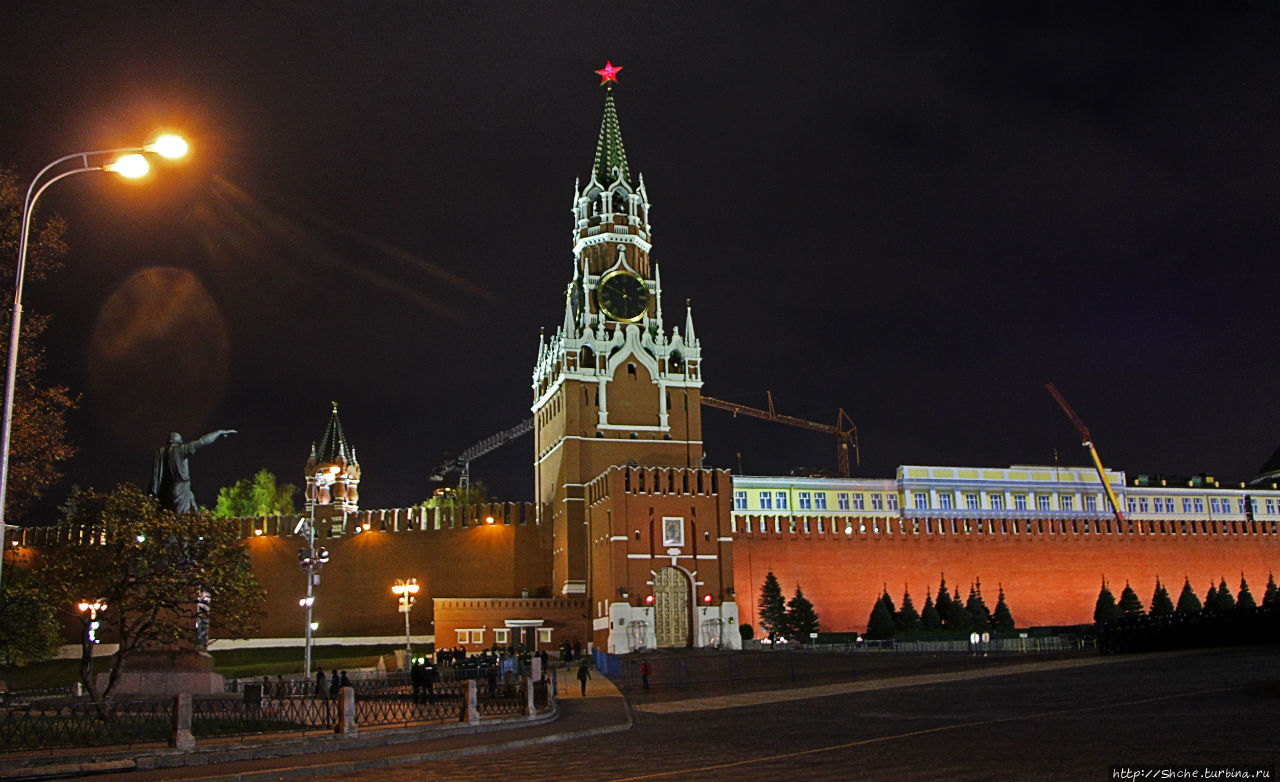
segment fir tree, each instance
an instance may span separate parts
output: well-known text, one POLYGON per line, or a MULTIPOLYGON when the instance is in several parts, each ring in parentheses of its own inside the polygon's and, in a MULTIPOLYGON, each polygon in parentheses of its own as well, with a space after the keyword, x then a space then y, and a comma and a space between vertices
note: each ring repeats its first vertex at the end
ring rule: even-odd
POLYGON ((1236 606, 1241 609, 1251 610, 1256 609, 1257 605, 1250 591, 1244 576, 1242 572, 1240 588, 1236 601, 1236 606))
POLYGON ((1203 606, 1205 611, 1218 611, 1218 594, 1217 589, 1212 583, 1204 599, 1203 606))
POLYGON ((981 592, 980 579, 975 584, 971 585, 970 593, 965 605, 965 610, 969 615, 972 628, 980 631, 989 628, 991 624, 991 614, 982 597, 981 592))
POLYGON ((1184 579, 1184 586, 1180 594, 1175 611, 1179 614, 1199 614, 1202 610, 1201 602, 1189 583, 1189 576, 1184 579))
POLYGON ((1123 615, 1104 578, 1095 606, 1094 617, 1094 622, 1102 622, 1117 618, 1123 615))
POLYGON ((913 632, 920 629, 921 619, 914 606, 909 593, 909 589, 904 587, 904 595, 901 608, 895 617, 895 623, 896 627, 899 632, 913 632))
POLYGON ((940 584, 937 598, 935 604, 935 608, 939 616, 942 623, 942 628, 948 630, 952 629, 949 624, 950 619, 952 598, 948 592, 945 581, 945 575, 940 576, 940 584))
POLYGON ((895 605, 887 591, 887 585, 885 585, 883 589, 881 599, 885 604, 886 608, 891 616, 896 618, 897 612, 895 605))
POLYGON ((884 639, 893 637, 895 630, 894 620, 882 597, 876 600, 868 621, 867 632, 867 637, 873 639, 884 639))
POLYGON ((991 622, 993 629, 1005 631, 1012 631, 1017 627, 1008 607, 1002 585, 1000 583, 999 588, 997 605, 994 611, 991 622))
POLYGON ((771 640, 786 636, 786 604, 778 581, 772 571, 769 571, 761 588, 759 616, 761 628, 771 640))
POLYGON ((921 613, 921 625, 923 630, 930 631, 942 630, 942 619, 939 614, 933 603, 932 595, 927 594, 925 603, 921 613))
POLYGON ((1236 608, 1235 600, 1225 582, 1225 577, 1223 577, 1220 582, 1218 589, 1217 601, 1218 605, 1218 610, 1222 612, 1231 612, 1236 608))
POLYGON ((1174 605, 1167 590, 1157 577, 1157 583, 1153 595, 1149 611, 1150 615, 1154 616, 1165 615, 1170 615, 1174 613, 1174 605))
POLYGON ((955 593, 948 602, 947 614, 944 618, 946 630, 966 633, 973 630, 972 620, 963 603, 961 603, 957 586, 955 593))
POLYGON ((1264 594, 1264 598, 1262 604, 1263 608, 1274 609, 1280 605, 1280 587, 1277 587, 1273 574, 1269 574, 1269 580, 1264 594))
POLYGON ((787 628, 793 640, 802 643, 807 643, 810 639, 810 634, 819 632, 819 618, 812 604, 803 594, 798 584, 795 593, 789 602, 786 617, 787 628))
POLYGON ((1124 616, 1131 617, 1139 617, 1144 615, 1144 610, 1140 600, 1130 584, 1126 581, 1126 586, 1122 592, 1118 606, 1119 610, 1124 616))

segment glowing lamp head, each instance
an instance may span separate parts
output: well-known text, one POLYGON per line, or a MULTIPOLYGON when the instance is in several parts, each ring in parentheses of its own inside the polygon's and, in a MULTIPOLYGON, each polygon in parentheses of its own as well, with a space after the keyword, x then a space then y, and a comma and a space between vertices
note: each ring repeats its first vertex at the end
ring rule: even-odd
POLYGON ((334 465, 328 468, 331 475, 337 475, 341 470, 340 466, 334 465))
POLYGON ((648 605, 652 605, 655 599, 654 595, 650 594, 645 597, 645 603, 648 605))
POLYGON ((712 597, 710 594, 706 594, 703 598, 703 602, 706 604, 710 604, 712 601, 712 597))
POLYGON ((491 525, 495 524, 495 520, 493 516, 486 516, 485 520, 486 524, 491 525))
POLYGON ((162 134, 144 149, 169 159, 176 159, 184 157, 189 151, 188 143, 181 137, 175 134, 162 134))
POLYGON ((124 155, 103 167, 103 170, 116 173, 126 178, 139 178, 146 175, 149 171, 149 164, 143 155, 137 153, 124 155))

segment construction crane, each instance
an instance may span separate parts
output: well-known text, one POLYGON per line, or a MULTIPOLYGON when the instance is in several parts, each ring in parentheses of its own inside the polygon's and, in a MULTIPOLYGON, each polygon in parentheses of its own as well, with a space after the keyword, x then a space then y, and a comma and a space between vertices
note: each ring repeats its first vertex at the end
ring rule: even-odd
POLYGON ((499 432, 469 447, 456 457, 441 464, 431 473, 430 480, 434 482, 443 481, 446 475, 453 470, 460 470, 459 488, 470 488, 470 462, 489 453, 531 431, 534 425, 534 418, 529 418, 512 427, 499 432))
POLYGON ((1102 463, 1093 442, 1089 430, 1052 382, 1044 384, 1046 388, 1063 410, 1081 436, 1081 444, 1088 449, 1117 521, 1124 523, 1125 519, 1120 507, 1116 496, 1108 480, 1102 463))
POLYGON ((857 464, 861 464, 856 425, 841 407, 838 412, 835 425, 824 424, 791 416, 777 414, 774 407, 771 391, 767 391, 768 409, 764 410, 705 396, 701 396, 701 403, 707 406, 725 410, 736 415, 740 414, 810 430, 833 435, 839 440, 838 461, 839 476, 846 478, 850 476, 849 452, 852 446, 857 464))

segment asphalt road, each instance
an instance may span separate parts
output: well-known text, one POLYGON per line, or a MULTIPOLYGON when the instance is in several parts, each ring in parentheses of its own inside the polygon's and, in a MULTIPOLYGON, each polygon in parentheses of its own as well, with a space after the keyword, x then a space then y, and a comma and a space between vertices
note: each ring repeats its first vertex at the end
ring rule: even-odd
POLYGON ((665 703, 664 708, 687 709, 660 713, 635 709, 635 727, 621 733, 476 756, 343 774, 341 779, 392 782, 417 780, 921 780, 1113 780, 1112 766, 1195 770, 1197 776, 1154 776, 1148 778, 1243 778, 1214 774, 1210 766, 1270 769, 1273 779, 1280 762, 1280 649, 1250 649, 1106 659, 1105 664, 764 703, 739 695, 742 706, 710 709, 705 702, 665 703))

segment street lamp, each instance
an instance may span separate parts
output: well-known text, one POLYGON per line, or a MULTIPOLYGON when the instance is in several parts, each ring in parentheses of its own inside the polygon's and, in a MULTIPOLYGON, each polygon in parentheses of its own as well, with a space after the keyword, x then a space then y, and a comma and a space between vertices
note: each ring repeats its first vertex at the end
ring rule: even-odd
POLYGON ((295 534, 304 529, 307 536, 307 547, 298 550, 299 567, 306 572, 306 596, 298 600, 298 605, 306 609, 304 665, 306 676, 310 677, 313 636, 318 624, 312 620, 312 612, 315 599, 313 590, 319 579, 318 572, 330 559, 329 551, 324 547, 317 548, 315 544, 315 509, 313 503, 309 517, 304 516, 295 529, 295 534))
POLYGON ((83 613, 87 611, 91 614, 87 632, 87 638, 90 644, 95 644, 100 643, 95 633, 99 627, 99 623, 97 620, 97 612, 106 610, 107 606, 104 598, 99 598, 91 602, 82 602, 78 604, 78 610, 83 613))
POLYGON ((406 648, 407 655, 412 656, 412 651, 410 629, 410 611, 415 601, 415 595, 420 589, 414 577, 407 580, 397 579, 391 590, 398 597, 398 610, 404 614, 405 622, 406 648))
POLYGON ((31 218, 37 201, 47 188, 59 180, 80 173, 100 171, 116 173, 127 178, 143 177, 149 170, 148 153, 172 159, 184 157, 188 150, 187 142, 175 134, 163 134, 146 146, 82 152, 62 157, 46 165, 33 179, 27 191, 21 216, 7 367, 2 426, 0 430, 0 577, 3 571, 3 549, 6 531, 5 506, 8 479, 13 406, 22 308, 21 303, 31 218))

